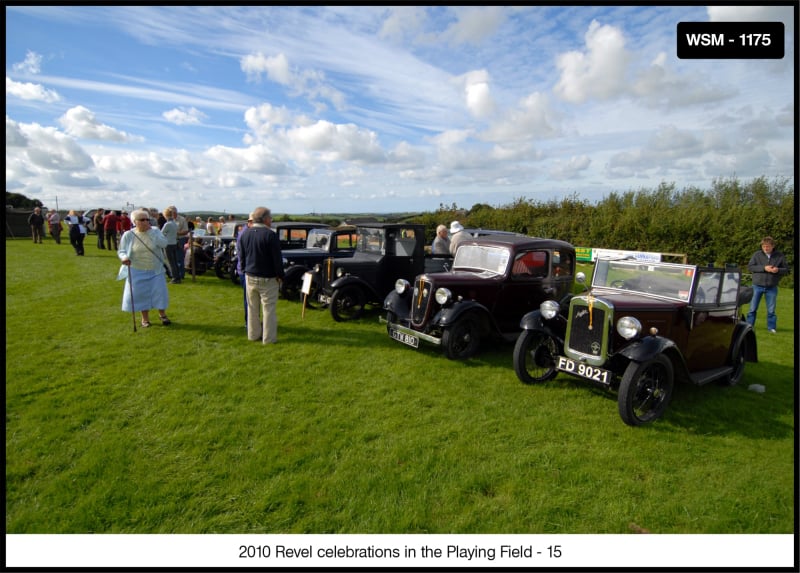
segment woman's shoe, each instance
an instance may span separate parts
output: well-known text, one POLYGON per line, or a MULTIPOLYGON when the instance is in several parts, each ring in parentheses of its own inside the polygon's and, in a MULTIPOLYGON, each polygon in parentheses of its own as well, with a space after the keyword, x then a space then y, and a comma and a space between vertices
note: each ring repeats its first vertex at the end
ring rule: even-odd
POLYGON ((142 328, 147 328, 151 325, 149 321, 142 320, 141 325, 142 328))
POLYGON ((169 318, 165 315, 164 316, 160 316, 160 319, 162 323, 162 325, 166 326, 171 324, 171 322, 169 318))

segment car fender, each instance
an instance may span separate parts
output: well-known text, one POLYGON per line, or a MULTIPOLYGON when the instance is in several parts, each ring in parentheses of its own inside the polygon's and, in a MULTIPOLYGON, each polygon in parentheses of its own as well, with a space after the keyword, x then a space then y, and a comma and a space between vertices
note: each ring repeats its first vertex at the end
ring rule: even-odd
POLYGON ((309 271, 309 269, 302 265, 293 265, 286 268, 284 274, 284 281, 288 283, 292 283, 297 282, 302 283, 302 278, 305 273, 309 271))
POLYGON ((618 354, 635 362, 642 362, 651 359, 657 355, 676 348, 675 342, 665 337, 657 336, 646 336, 624 348, 618 354))
POLYGON ((383 305, 384 310, 394 313, 399 318, 407 318, 410 314, 410 297, 402 295, 393 290, 385 297, 383 305))
POLYGON ((329 290, 332 293, 337 290, 349 286, 358 286, 364 293, 369 301, 379 301, 381 298, 370 283, 357 276, 349 275, 344 275, 344 276, 337 278, 330 283, 329 290))
POLYGON ((566 318, 560 314, 549 320, 542 317, 540 310, 534 310, 524 315, 519 323, 522 330, 534 330, 542 332, 558 340, 563 344, 566 332, 567 322, 566 318))
POLYGON ((434 317, 431 323, 442 328, 450 326, 455 323, 463 316, 468 313, 472 314, 479 317, 481 322, 486 329, 490 327, 495 331, 499 331, 491 314, 485 306, 475 301, 468 300, 464 301, 456 302, 451 306, 441 309, 434 317))
POLYGON ((747 343, 745 355, 745 360, 749 362, 758 362, 757 344, 754 330, 752 326, 746 322, 740 321, 735 328, 733 337, 734 343, 731 347, 731 356, 736 356, 742 343, 747 343))

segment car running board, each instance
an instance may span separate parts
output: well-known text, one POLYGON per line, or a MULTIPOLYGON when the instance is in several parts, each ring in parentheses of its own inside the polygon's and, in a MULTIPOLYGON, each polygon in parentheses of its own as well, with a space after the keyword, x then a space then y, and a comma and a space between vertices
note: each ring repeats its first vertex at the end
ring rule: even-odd
POLYGON ((720 378, 733 372, 733 368, 729 366, 700 371, 690 374, 691 381, 697 385, 704 385, 720 378))

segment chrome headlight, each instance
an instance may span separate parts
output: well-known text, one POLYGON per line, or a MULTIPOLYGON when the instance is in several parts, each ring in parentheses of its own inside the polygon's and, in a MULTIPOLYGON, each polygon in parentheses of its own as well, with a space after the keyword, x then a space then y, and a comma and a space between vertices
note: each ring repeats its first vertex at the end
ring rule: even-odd
POLYGON ((627 340, 629 340, 637 336, 641 333, 642 327, 641 323, 636 318, 629 316, 624 316, 617 321, 617 331, 621 336, 627 340))
POLYGON ((320 264, 315 264, 315 266, 313 268, 313 272, 318 274, 319 273, 321 272, 321 268, 320 264))
POLYGON ((344 276, 345 272, 343 268, 342 267, 338 267, 336 270, 336 277, 339 278, 343 276, 344 276))
POLYGON ((438 304, 443 306, 448 303, 452 300, 452 294, 450 290, 442 287, 443 288, 438 288, 435 292, 435 299, 438 304))
POLYGON ((548 320, 554 318, 558 314, 559 310, 559 305, 556 301, 550 300, 546 300, 540 304, 540 310, 542 317, 548 320))
POLYGON ((395 283, 394 289, 397 294, 402 295, 407 292, 411 288, 411 284, 406 280, 400 277, 395 283))

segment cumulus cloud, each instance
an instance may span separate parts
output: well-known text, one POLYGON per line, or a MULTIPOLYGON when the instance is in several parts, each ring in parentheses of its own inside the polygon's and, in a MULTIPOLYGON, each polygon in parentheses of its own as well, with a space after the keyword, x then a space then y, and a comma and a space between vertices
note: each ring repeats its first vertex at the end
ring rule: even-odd
POLYGON ((536 91, 520 101, 516 107, 509 110, 503 118, 480 135, 483 140, 505 143, 512 141, 519 141, 540 139, 553 137, 559 134, 561 130, 558 124, 558 116, 551 106, 547 97, 536 91))
POLYGON ((52 127, 43 127, 37 124, 19 124, 19 128, 22 135, 28 143, 25 149, 25 153, 29 160, 37 167, 50 170, 80 171, 94 166, 92 159, 81 146, 76 143, 72 138, 52 127))
POLYGON ((455 22, 448 27, 442 34, 442 38, 452 45, 469 44, 477 45, 496 32, 507 16, 507 12, 502 6, 485 6, 483 7, 459 7, 452 10, 456 18, 455 22))
POLYGON ((292 69, 285 54, 269 57, 260 52, 242 57, 240 61, 240 67, 250 81, 260 81, 263 74, 272 81, 290 89, 290 94, 306 96, 314 100, 320 98, 328 100, 338 109, 342 109, 346 103, 343 93, 327 85, 324 73, 313 70, 305 70, 297 71, 292 69))
POLYGON ((557 66, 561 73, 559 80, 554 89, 555 93, 565 100, 574 103, 581 103, 590 98, 604 100, 617 96, 624 91, 626 70, 631 58, 630 54, 625 48, 625 40, 620 29, 609 25, 602 25, 593 19, 584 37, 586 46, 586 51, 571 51, 557 57, 557 66))
POLYGON ((557 180, 563 180, 574 179, 580 176, 582 172, 588 169, 591 163, 591 159, 585 155, 573 156, 565 163, 558 161, 549 173, 550 177, 557 180))
POLYGON ((203 119, 207 117, 205 114, 193 107, 188 108, 177 108, 167 111, 162 114, 164 118, 168 121, 177 125, 197 125, 201 124, 203 119))
POLYGON ((46 89, 39 84, 16 82, 6 76, 6 91, 7 95, 18 97, 25 100, 42 101, 49 103, 57 102, 61 99, 56 91, 46 89))
POLYGON ((386 39, 400 44, 408 35, 416 35, 422 27, 423 24, 426 19, 425 8, 420 6, 413 6, 401 7, 387 7, 388 15, 384 21, 378 34, 379 38, 386 39))
POLYGON ((489 73, 485 70, 476 70, 458 77, 455 81, 463 85, 466 107, 475 118, 485 118, 491 116, 495 110, 495 105, 491 95, 489 83, 489 73))
POLYGON ((98 122, 94 114, 88 109, 82 106, 77 106, 68 110, 58 121, 69 135, 84 139, 92 139, 124 142, 142 140, 124 132, 98 122))

